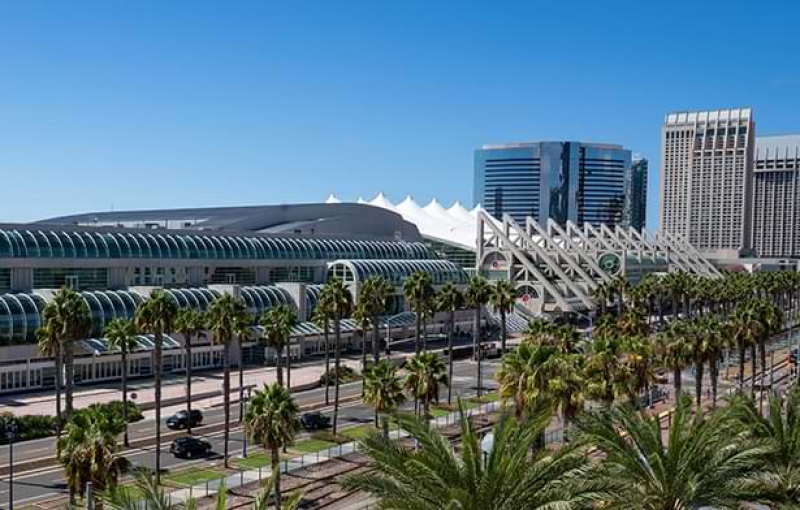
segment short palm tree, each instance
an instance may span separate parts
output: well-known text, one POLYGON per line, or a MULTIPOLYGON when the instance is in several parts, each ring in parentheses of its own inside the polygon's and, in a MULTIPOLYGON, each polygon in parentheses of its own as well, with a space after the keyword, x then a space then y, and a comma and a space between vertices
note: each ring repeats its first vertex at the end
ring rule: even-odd
POLYGON ((477 368, 477 394, 480 398, 482 394, 482 368, 481 364, 482 354, 482 335, 481 318, 483 307, 487 304, 490 294, 490 288, 486 279, 481 276, 473 276, 470 280, 464 295, 467 306, 474 310, 473 340, 473 351, 475 356, 477 368))
POLYGON ((124 425, 124 446, 129 447, 128 424, 128 419, 127 415, 128 407, 128 387, 127 383, 128 375, 128 355, 136 346, 135 338, 136 330, 133 320, 121 318, 115 318, 106 325, 105 335, 108 341, 110 349, 119 349, 121 356, 122 375, 121 378, 122 400, 123 404, 122 411, 122 417, 124 425))
MULTIPOLYGON (((320 292, 312 319, 315 325, 321 329, 323 333, 324 347, 324 361, 326 378, 330 372, 330 323, 333 318, 333 315, 330 309, 330 287, 324 286, 320 292)), ((329 405, 330 401, 330 388, 329 379, 326 379, 325 392, 325 406, 329 405)))
POLYGON ((177 301, 162 290, 156 290, 137 308, 134 320, 138 331, 154 334, 154 356, 155 396, 156 458, 155 466, 156 472, 156 482, 160 484, 161 458, 161 404, 163 361, 163 336, 168 334, 172 331, 178 310, 177 301))
MULTIPOLYGON (((193 338, 198 338, 205 329, 206 323, 206 319, 204 313, 188 308, 184 308, 179 311, 175 321, 175 331, 184 336, 184 343, 186 366, 186 406, 187 416, 191 416, 192 406, 192 380, 193 358, 192 350, 193 338)), ((191 435, 191 420, 187 420, 187 433, 191 435)))
POLYGON ((263 328, 264 334, 268 344, 274 351, 276 356, 277 376, 278 384, 283 385, 284 383, 282 361, 284 354, 284 349, 286 349, 287 370, 287 379, 290 361, 289 342, 293 329, 297 323, 296 313, 289 305, 281 304, 266 311, 259 320, 259 324, 263 328))
POLYGON ((276 506, 281 508, 280 479, 280 449, 292 441, 300 426, 298 415, 299 408, 287 389, 276 383, 255 391, 249 402, 245 419, 246 431, 254 441, 270 451, 272 456, 272 470, 275 482, 274 487, 276 506))
POLYGON ((406 368, 409 373, 406 379, 406 388, 411 392, 415 399, 422 404, 422 410, 426 418, 430 418, 430 414, 429 410, 431 401, 438 401, 439 393, 441 386, 449 384, 445 371, 446 369, 445 365, 435 353, 420 353, 408 361, 406 368))
POLYGON ((43 355, 52 357, 54 361, 55 371, 55 388, 57 425, 57 434, 60 438, 63 423, 61 419, 62 413, 62 399, 61 395, 63 384, 63 358, 60 339, 58 335, 57 327, 53 324, 46 323, 36 330, 36 334, 39 352, 43 355))
POLYGON ((490 288, 489 301, 496 312, 499 312, 501 319, 501 353, 506 353, 507 333, 507 321, 506 317, 513 309, 516 299, 516 293, 514 289, 507 280, 497 280, 490 288))
MULTIPOLYGON (((739 358, 738 363, 738 389, 740 393, 744 391, 744 376, 747 348, 750 347, 754 352, 761 329, 761 327, 755 309, 751 303, 744 303, 737 307, 730 320, 730 331, 735 339, 739 358)), ((751 361, 753 366, 751 382, 751 393, 754 394, 754 384, 756 376, 755 364, 756 362, 754 355, 751 361)))
POLYGON ((372 461, 372 470, 346 477, 342 483, 346 489, 364 491, 376 499, 379 507, 400 510, 532 510, 584 508, 587 501, 594 499, 596 488, 589 482, 581 481, 588 476, 589 465, 583 451, 570 446, 555 451, 543 450, 530 454, 550 419, 551 408, 544 408, 533 418, 521 422, 504 415, 493 428, 491 449, 487 451, 482 448, 481 438, 462 411, 461 426, 461 447, 457 448, 422 420, 407 416, 399 417, 400 427, 419 443, 420 449, 416 452, 376 434, 369 436, 361 441, 362 452, 372 461))
POLYGON ((591 344, 591 349, 585 363, 586 393, 588 397, 601 401, 607 408, 614 404, 615 397, 626 389, 626 373, 620 361, 624 353, 625 343, 624 339, 617 336, 609 336, 600 338, 595 338, 591 344))
POLYGON ((336 435, 338 430, 338 421, 341 363, 341 321, 352 311, 352 295, 346 287, 341 279, 333 277, 326 285, 327 290, 323 289, 323 292, 327 292, 329 301, 328 306, 333 318, 335 347, 334 408, 332 428, 333 435, 336 435))
POLYGON ((61 352, 64 360, 65 376, 65 412, 64 419, 69 420, 73 411, 74 357, 74 342, 88 337, 92 328, 92 318, 89 308, 84 299, 80 294, 64 286, 54 296, 52 300, 45 308, 43 314, 45 323, 59 339, 61 352))
MULTIPOLYGON (((455 326, 455 313, 462 309, 464 301, 463 293, 452 283, 448 282, 441 289, 437 295, 437 309, 448 314, 447 336, 448 346, 448 380, 453 380, 453 361, 454 357, 453 350, 453 338, 455 326)), ((452 385, 448 385, 447 404, 452 405, 452 385)))
POLYGON ((124 431, 125 425, 119 416, 96 409, 86 409, 74 414, 65 427, 63 436, 58 440, 59 460, 64 469, 71 500, 77 495, 83 496, 87 483, 91 482, 94 490, 101 493, 116 486, 120 475, 128 468, 128 461, 118 453, 117 437, 124 431))
POLYGON ((689 399, 679 401, 674 413, 665 439, 660 417, 641 414, 627 406, 585 413, 577 420, 579 442, 594 446, 602 456, 602 461, 593 470, 589 479, 608 489, 607 493, 597 498, 597 508, 657 510, 716 508, 738 508, 752 496, 744 488, 756 478, 768 448, 748 437, 749 432, 721 410, 705 418, 692 413, 689 399))
POLYGON ((675 396, 676 401, 681 400, 682 388, 682 373, 689 363, 691 359, 691 345, 688 339, 689 332, 687 325, 682 321, 678 320, 671 323, 667 330, 657 336, 654 350, 656 358, 661 366, 673 371, 675 396))
POLYGON ((207 312, 208 330, 212 333, 214 342, 223 346, 223 387, 224 409, 224 463, 227 468, 229 463, 230 411, 230 347, 237 329, 237 325, 247 313, 245 305, 230 294, 225 294, 211 303, 207 312))
POLYGON ((171 503, 169 496, 158 484, 154 476, 148 469, 139 468, 134 471, 134 490, 120 486, 109 488, 101 495, 103 507, 109 510, 141 510, 145 507, 149 510, 196 510, 195 500, 190 500, 181 505, 171 503))
POLYGON ((378 325, 380 317, 386 313, 391 298, 394 293, 394 286, 381 276, 374 276, 366 279, 361 286, 359 293, 358 303, 364 306, 364 311, 371 319, 371 323, 373 327, 372 353, 373 363, 377 363, 380 359, 380 337, 378 325))
POLYGON ((558 355, 557 349, 551 345, 543 345, 525 340, 517 348, 504 356, 500 367, 495 376, 499 384, 499 395, 504 403, 513 402, 515 416, 520 420, 531 409, 536 408, 543 402, 549 402, 553 399, 549 391, 550 374, 548 370, 552 365, 548 363, 552 358, 558 355))
POLYGON ((398 376, 396 366, 388 360, 383 360, 368 368, 364 375, 365 390, 363 399, 365 403, 372 406, 375 411, 375 426, 379 427, 379 416, 384 415, 383 428, 384 434, 388 439, 389 429, 389 415, 405 402, 402 377, 398 376))
POLYGON ((245 310, 237 315, 234 326, 234 332, 236 339, 238 363, 237 364, 238 380, 239 422, 241 423, 244 417, 244 344, 255 336, 253 326, 255 319, 245 310))
POLYGON ((425 307, 428 306, 428 298, 432 291, 432 281, 430 276, 427 272, 421 271, 416 271, 407 278, 404 283, 404 290, 405 298, 410 307, 415 313, 416 317, 415 326, 415 354, 419 354, 421 349, 421 337, 422 319, 425 312, 425 307))

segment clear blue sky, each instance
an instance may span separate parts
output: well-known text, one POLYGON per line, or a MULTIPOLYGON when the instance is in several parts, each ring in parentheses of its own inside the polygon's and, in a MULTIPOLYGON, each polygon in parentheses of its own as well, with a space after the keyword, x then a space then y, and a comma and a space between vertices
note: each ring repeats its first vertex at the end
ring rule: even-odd
POLYGON ((383 190, 397 202, 408 192, 422 202, 435 196, 444 202, 472 199, 473 150, 485 143, 547 139, 569 139, 621 143, 652 160, 649 225, 656 223, 660 122, 669 110, 753 106, 759 134, 800 132, 800 9, 797 2, 691 1, 520 2, 422 1, 135 1, 29 1, 0 3, 0 221, 21 221, 90 210, 319 201, 332 191, 349 200, 383 190))

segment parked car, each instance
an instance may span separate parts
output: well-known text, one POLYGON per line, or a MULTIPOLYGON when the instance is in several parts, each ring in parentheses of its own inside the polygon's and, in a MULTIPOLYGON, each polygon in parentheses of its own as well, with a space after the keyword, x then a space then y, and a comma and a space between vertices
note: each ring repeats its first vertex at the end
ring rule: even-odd
POLYGON ((170 429, 184 429, 188 426, 194 427, 202 424, 203 418, 201 411, 193 409, 190 418, 186 410, 179 411, 165 421, 167 425, 170 429))
POLYGON ((309 430, 316 430, 330 427, 331 423, 330 417, 324 415, 317 411, 309 412, 303 414, 300 419, 302 427, 309 430))
POLYGON ((176 457, 190 459, 188 458, 202 457, 208 455, 212 449, 210 443, 201 439, 189 436, 174 439, 170 447, 170 452, 176 457))

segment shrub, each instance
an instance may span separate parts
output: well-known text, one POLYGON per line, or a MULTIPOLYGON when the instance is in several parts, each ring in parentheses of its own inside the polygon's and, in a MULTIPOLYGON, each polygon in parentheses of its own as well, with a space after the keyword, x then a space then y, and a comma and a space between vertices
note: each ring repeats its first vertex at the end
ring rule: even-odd
MULTIPOLYGON (((360 379, 360 377, 352 368, 345 366, 341 366, 338 372, 340 384, 354 381, 360 379)), ((336 378, 335 379, 336 369, 332 369, 320 376, 320 384, 323 386, 328 385, 330 386, 335 384, 336 378)))
MULTIPOLYGON (((122 417, 123 404, 122 401, 114 401, 106 403, 96 403, 89 406, 90 409, 100 409, 104 412, 116 416, 122 417)), ((139 406, 133 402, 128 401, 128 409, 127 414, 128 422, 131 423, 142 420, 144 416, 139 406)))
POLYGON ((8 437, 6 433, 5 426, 9 421, 13 421, 16 426, 16 436, 15 441, 24 441, 51 436, 55 433, 56 427, 56 418, 51 416, 33 415, 15 416, 9 412, 0 414, 0 423, 2 423, 2 430, 0 430, 0 444, 8 444, 8 437))

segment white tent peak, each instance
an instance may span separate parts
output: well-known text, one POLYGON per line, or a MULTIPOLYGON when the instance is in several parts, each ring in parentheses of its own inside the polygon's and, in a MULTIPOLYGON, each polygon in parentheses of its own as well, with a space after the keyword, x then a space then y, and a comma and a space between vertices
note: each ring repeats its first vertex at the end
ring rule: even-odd
POLYGON ((368 203, 363 197, 359 197, 357 201, 358 204, 368 204, 368 203))
POLYGON ((369 204, 387 209, 393 210, 395 206, 392 202, 387 199, 383 192, 379 192, 378 194, 369 204))
POLYGON ((334 204, 341 203, 341 199, 337 198, 332 192, 328 197, 325 202, 327 204, 334 204))

